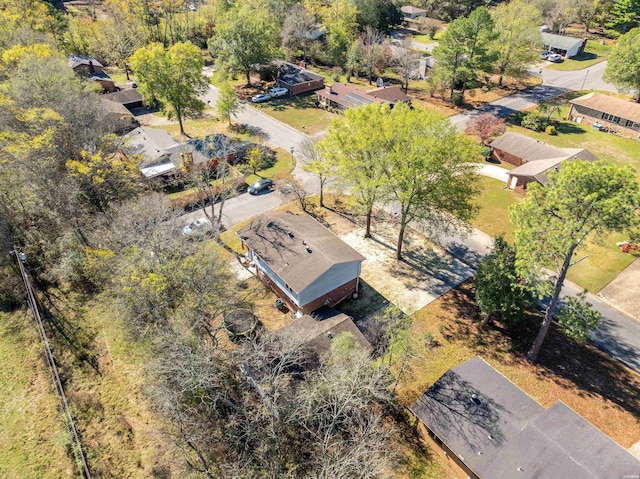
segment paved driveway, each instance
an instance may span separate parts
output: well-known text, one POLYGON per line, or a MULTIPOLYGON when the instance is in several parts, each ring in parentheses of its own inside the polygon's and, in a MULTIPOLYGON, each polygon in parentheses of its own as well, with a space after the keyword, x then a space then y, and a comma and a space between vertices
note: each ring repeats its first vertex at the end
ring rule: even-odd
POLYGON ((640 287, 640 258, 638 258, 615 278, 612 282, 603 289, 600 294, 604 299, 618 309, 624 312, 628 315, 640 321, 640 296, 638 288, 640 287))

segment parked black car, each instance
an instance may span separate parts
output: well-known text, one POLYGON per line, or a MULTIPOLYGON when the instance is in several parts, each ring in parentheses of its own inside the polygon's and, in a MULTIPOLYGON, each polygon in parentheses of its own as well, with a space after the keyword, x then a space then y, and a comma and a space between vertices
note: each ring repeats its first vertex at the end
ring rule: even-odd
POLYGON ((254 185, 249 186, 248 191, 250 194, 254 195, 262 191, 269 190, 273 188, 274 184, 272 180, 268 179, 262 179, 252 184, 254 185))

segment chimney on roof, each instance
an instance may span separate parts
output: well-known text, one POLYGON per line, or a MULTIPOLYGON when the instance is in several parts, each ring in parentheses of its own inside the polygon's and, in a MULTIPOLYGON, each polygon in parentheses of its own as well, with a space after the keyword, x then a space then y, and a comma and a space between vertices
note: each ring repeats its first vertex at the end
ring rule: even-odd
POLYGON ((89 60, 88 64, 89 68, 89 70, 91 73, 95 73, 95 68, 93 64, 92 60, 89 60))
POLYGON ((311 248, 308 246, 307 245, 305 249, 307 253, 311 254, 312 252, 311 248))
POLYGON ((329 85, 329 90, 330 94, 333 94, 333 84, 331 85, 329 85))

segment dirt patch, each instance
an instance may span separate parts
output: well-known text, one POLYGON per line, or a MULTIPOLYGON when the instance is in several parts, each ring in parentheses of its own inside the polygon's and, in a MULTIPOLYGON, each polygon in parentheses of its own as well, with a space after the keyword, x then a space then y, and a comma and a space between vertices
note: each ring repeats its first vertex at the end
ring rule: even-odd
POLYGON ((395 241, 398 231, 397 225, 388 221, 376 222, 373 238, 364 239, 364 228, 357 227, 339 237, 367 258, 362 267, 361 277, 381 295, 406 313, 411 314, 420 309, 466 279, 473 275, 473 271, 411 229, 405 235, 404 260, 400 261, 396 259, 395 241))

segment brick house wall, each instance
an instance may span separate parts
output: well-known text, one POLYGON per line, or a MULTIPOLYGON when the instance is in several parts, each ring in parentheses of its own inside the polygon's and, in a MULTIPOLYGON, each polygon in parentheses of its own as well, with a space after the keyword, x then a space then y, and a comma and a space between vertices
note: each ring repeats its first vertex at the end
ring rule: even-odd
POLYGON ((507 181, 506 187, 511 189, 521 194, 526 194, 526 188, 528 184, 535 180, 527 178, 519 177, 514 177, 509 174, 507 181), (512 182, 516 178, 516 183, 514 186, 512 182))
POLYGON ((358 282, 357 278, 346 283, 323 295, 311 302, 300 307, 293 302, 287 293, 286 293, 258 267, 257 272, 258 276, 275 295, 282 300, 291 311, 296 312, 300 311, 305 314, 309 314, 323 306, 328 306, 333 307, 349 297, 357 291, 358 282))
POLYGON ((318 79, 307 82, 291 85, 280 80, 278 80, 278 86, 289 89, 291 95, 295 95, 324 88, 324 79, 318 79))
POLYGON ((571 104, 570 110, 568 116, 571 121, 575 121, 577 117, 582 117, 581 123, 585 123, 591 125, 595 122, 597 122, 626 137, 631 138, 638 138, 640 135, 640 122, 634 122, 633 125, 627 125, 627 123, 632 121, 620 117, 616 122, 604 119, 605 113, 581 105, 571 104))
POLYGON ((495 160, 501 162, 505 162, 511 164, 515 166, 519 166, 523 164, 522 158, 516 156, 506 152, 497 148, 493 148, 490 157, 495 160))

